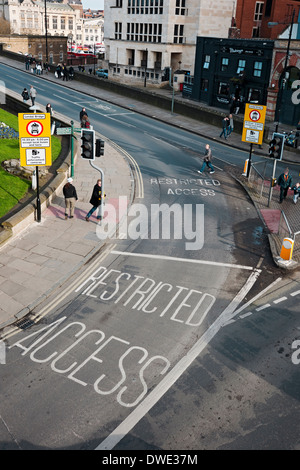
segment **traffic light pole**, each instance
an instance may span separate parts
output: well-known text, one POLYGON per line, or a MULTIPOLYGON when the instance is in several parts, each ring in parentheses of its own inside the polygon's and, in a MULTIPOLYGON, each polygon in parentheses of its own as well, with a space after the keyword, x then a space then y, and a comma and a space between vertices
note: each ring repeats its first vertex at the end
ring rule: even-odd
POLYGON ((270 187, 268 202, 268 206, 269 208, 272 197, 273 188, 272 184, 275 177, 276 168, 276 164, 277 160, 274 159, 273 162, 273 170, 271 182, 270 187))
POLYGON ((71 120, 71 175, 69 176, 74 177, 74 151, 73 138, 77 138, 74 135, 74 122, 75 121, 71 120))
POLYGON ((251 165, 252 153, 253 145, 254 144, 250 143, 250 147, 249 156, 247 168, 247 178, 249 178, 251 165))
POLYGON ((104 174, 103 170, 99 168, 94 164, 92 160, 89 160, 90 165, 98 171, 100 172, 101 176, 101 190, 102 194, 101 203, 99 207, 98 217, 99 216, 100 216, 102 222, 103 216, 103 201, 105 193, 104 188, 104 174))

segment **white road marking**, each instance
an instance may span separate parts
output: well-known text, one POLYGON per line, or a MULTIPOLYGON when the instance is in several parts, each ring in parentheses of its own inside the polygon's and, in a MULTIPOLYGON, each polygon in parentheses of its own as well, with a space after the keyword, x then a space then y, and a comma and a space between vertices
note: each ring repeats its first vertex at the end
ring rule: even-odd
POLYGON ((282 297, 273 301, 274 304, 280 303, 281 302, 287 300, 287 297, 285 296, 283 297, 282 297))
POLYGON ((261 306, 257 308, 256 307, 256 311, 260 311, 269 307, 270 307, 270 304, 266 304, 261 306))
POLYGON ((225 263, 210 261, 190 259, 182 258, 172 257, 161 255, 138 253, 123 252, 121 251, 114 250, 110 253, 117 255, 125 256, 142 257, 146 258, 163 260, 190 263, 208 265, 222 267, 234 268, 248 270, 254 270, 255 268, 248 266, 225 263))
POLYGON ((240 302, 243 300, 256 281, 261 271, 255 269, 239 292, 228 306, 222 313, 215 322, 211 325, 190 350, 173 368, 137 407, 104 441, 97 446, 95 450, 112 450, 128 433, 165 394, 206 347, 219 331, 225 323, 229 321, 232 317, 236 315, 235 311, 240 302))
POLYGON ((295 296, 299 294, 300 294, 300 290, 299 290, 297 291, 296 291, 292 293, 290 293, 291 296, 295 296))
MULTIPOLYGON (((112 245, 105 250, 100 256, 96 258, 86 270, 80 275, 65 289, 56 297, 48 304, 39 311, 32 319, 33 322, 36 323, 40 320, 53 309, 68 296, 73 288, 75 290, 85 277, 90 275, 90 273, 94 270, 96 265, 103 261, 110 252, 116 245, 112 245)), ((1 339, 7 339, 20 331, 18 327, 13 327, 7 331, 7 333, 2 336, 1 339)))

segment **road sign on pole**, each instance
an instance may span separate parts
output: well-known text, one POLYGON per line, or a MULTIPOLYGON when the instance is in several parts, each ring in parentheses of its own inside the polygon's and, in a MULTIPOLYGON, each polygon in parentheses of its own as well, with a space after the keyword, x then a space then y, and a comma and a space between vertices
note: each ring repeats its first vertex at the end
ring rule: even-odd
POLYGON ((51 130, 50 113, 18 113, 19 129, 20 157, 20 162, 21 166, 51 166, 52 162, 51 153, 51 130))
POLYGON ((251 144, 256 144, 261 145, 263 140, 264 127, 265 121, 266 110, 266 106, 254 104, 247 103, 245 106, 244 121, 243 126, 242 141, 247 142, 251 144))

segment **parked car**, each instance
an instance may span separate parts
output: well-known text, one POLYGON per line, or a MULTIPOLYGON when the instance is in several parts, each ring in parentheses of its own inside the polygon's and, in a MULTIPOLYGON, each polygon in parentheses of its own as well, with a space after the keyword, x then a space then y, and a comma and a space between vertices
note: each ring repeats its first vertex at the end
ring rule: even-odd
POLYGON ((97 71, 96 69, 96 73, 98 77, 107 78, 108 78, 108 69, 98 69, 97 71))

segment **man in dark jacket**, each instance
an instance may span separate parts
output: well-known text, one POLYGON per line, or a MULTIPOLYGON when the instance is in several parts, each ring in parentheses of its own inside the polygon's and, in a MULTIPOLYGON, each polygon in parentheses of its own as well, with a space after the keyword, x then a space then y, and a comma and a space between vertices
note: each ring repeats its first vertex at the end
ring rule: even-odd
POLYGON ((65 184, 63 188, 63 192, 65 199, 65 208, 66 206, 65 215, 65 220, 69 218, 67 212, 69 209, 70 213, 70 218, 74 218, 75 201, 78 200, 78 199, 75 187, 72 184, 73 180, 71 177, 67 179, 67 183, 65 184))
MULTIPOLYGON (((96 185, 94 186, 90 202, 93 206, 85 217, 86 221, 89 221, 90 216, 91 216, 102 203, 102 199, 106 198, 106 194, 102 195, 101 179, 98 179, 96 185)), ((101 216, 99 215, 98 214, 97 219, 97 220, 101 220, 101 216)))
POLYGON ((291 189, 292 185, 292 178, 289 174, 289 170, 287 167, 284 172, 279 177, 277 181, 277 183, 280 187, 280 198, 279 202, 282 203, 284 198, 286 198, 288 190, 289 189, 291 189))

